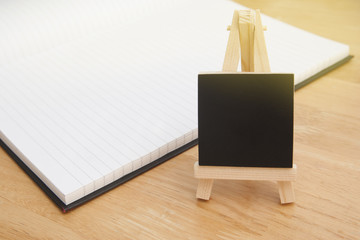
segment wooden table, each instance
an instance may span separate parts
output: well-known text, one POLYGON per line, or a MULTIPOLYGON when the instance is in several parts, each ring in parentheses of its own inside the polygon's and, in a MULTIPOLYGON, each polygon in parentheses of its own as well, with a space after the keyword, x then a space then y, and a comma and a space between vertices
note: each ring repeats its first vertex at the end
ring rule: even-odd
POLYGON ((193 165, 197 158, 198 147, 194 147, 188 151, 100 197, 66 214, 62 213, 29 177, 8 157, 4 151, 0 150, 0 239, 360 239, 360 43, 360 1, 354 0, 339 1, 331 0, 246 0, 238 2, 248 7, 261 9, 263 13, 316 34, 350 45, 351 53, 356 56, 348 63, 296 92, 295 97, 295 133, 294 160, 298 167, 298 177, 295 185, 296 203, 280 206, 277 188, 274 182, 233 181, 217 180, 213 188, 211 201, 200 201, 195 198, 197 181, 193 176, 193 165))

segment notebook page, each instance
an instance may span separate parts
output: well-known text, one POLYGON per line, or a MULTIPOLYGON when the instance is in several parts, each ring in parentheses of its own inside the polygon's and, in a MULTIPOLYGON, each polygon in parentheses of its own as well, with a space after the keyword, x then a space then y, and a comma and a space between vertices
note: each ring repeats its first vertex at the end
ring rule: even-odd
MULTIPOLYGON (((16 65, 6 66, 1 73, 1 94, 2 110, 7 119, 0 124, 4 127, 3 134, 20 149, 27 158, 44 174, 47 180, 57 187, 64 196, 63 201, 67 204, 113 181, 134 170, 135 161, 138 167, 144 165, 138 160, 149 159, 146 163, 155 160, 168 152, 181 146, 197 137, 193 132, 197 128, 196 111, 196 86, 197 66, 201 65, 198 59, 192 59, 192 52, 201 42, 191 43, 197 26, 184 25, 181 18, 170 20, 173 27, 171 31, 162 31, 167 26, 161 26, 162 18, 143 22, 126 30, 126 37, 119 31, 110 31, 85 41, 81 41, 32 57, 32 61, 24 61, 16 65), (47 159, 37 157, 33 150, 42 149, 48 154, 47 159), (17 139, 29 137, 23 144, 30 142, 34 145, 25 149, 17 139), (55 161, 57 170, 49 169, 42 161, 55 161), (23 125, 28 131, 20 135, 13 129, 23 125), (188 32, 183 42, 176 42, 180 35, 188 32), (64 172, 68 173, 69 183, 63 184, 64 172), (192 65, 184 70, 178 70, 189 63, 192 65), (146 47, 142 40, 146 36, 146 47), (150 26, 160 26, 156 30, 150 26), (5 126, 10 123, 18 126, 5 126), (9 114, 12 109, 17 110, 9 114)), ((166 14, 163 19, 170 18, 173 14, 166 14)))

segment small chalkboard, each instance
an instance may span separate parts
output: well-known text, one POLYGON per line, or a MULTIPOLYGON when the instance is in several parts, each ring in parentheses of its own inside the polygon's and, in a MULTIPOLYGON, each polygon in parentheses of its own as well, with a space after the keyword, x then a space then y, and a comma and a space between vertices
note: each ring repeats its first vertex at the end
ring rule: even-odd
POLYGON ((198 81, 198 127, 199 135, 199 166, 205 166, 273 167, 282 168, 293 168, 293 133, 294 75, 279 73, 212 73, 210 74, 199 74, 198 81))

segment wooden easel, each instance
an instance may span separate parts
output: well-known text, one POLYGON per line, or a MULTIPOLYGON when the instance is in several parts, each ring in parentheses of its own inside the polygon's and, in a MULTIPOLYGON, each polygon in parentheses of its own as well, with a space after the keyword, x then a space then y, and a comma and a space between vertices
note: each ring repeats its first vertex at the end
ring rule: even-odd
MULTIPOLYGON (((237 72, 241 50, 241 66, 242 72, 270 72, 270 67, 265 42, 264 33, 259 10, 242 10, 234 12, 232 23, 228 28, 230 32, 222 72, 237 72)), ((194 169, 194 176, 199 179, 196 197, 205 200, 209 200, 211 193, 214 179, 243 180, 262 180, 277 181, 279 190, 281 204, 290 203, 295 201, 295 199, 292 182, 296 180, 297 169, 295 163, 292 168, 273 168, 251 167, 234 167, 212 166, 199 166, 199 162, 195 162, 194 169)))

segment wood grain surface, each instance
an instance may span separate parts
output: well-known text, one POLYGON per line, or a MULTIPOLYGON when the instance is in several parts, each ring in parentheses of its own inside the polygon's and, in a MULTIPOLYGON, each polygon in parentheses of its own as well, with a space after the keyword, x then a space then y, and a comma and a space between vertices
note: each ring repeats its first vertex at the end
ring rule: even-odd
POLYGON ((267 181, 239 181, 215 180, 210 201, 196 200, 197 179, 193 176, 193 165, 197 161, 198 147, 193 148, 146 173, 78 208, 64 215, 29 177, 15 164, 4 151, 0 149, 0 239, 227 239, 360 239, 360 23, 360 0, 348 0, 341 1, 331 0, 239 0, 238 2, 251 8, 259 8, 263 13, 316 34, 351 45, 351 54, 355 56, 351 61, 303 88, 295 92, 295 131, 294 162, 298 168, 297 182, 293 183, 297 202, 281 206, 276 183, 267 181))

